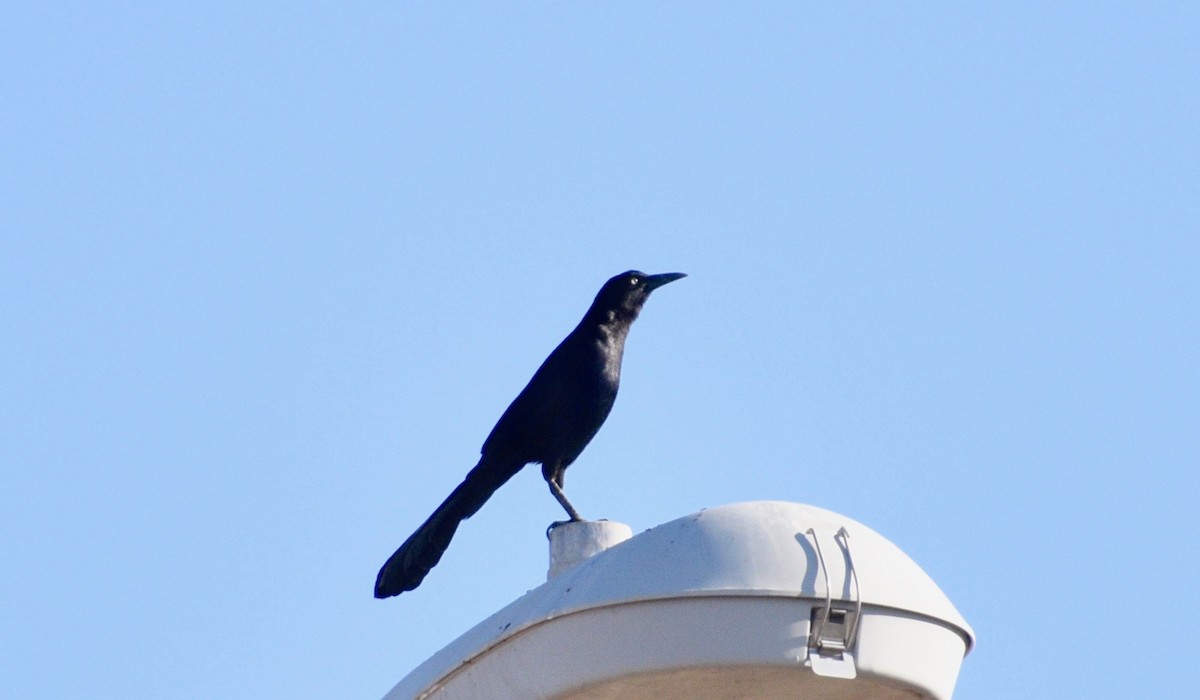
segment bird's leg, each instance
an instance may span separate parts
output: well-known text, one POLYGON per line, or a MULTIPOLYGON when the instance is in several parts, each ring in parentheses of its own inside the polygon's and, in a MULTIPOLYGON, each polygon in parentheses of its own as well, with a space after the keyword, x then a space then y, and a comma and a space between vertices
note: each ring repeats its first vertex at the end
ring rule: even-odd
MULTIPOLYGON (((542 467, 542 474, 554 496, 567 513, 570 519, 568 522, 576 522, 584 520, 566 498, 563 486, 566 465, 560 460, 543 462, 542 467)), ((563 523, 555 523, 552 528, 563 523)))
POLYGON ((556 499, 565 510, 572 522, 576 522, 584 520, 567 499, 563 490, 559 484, 553 479, 548 479, 547 482, 552 493, 556 499))

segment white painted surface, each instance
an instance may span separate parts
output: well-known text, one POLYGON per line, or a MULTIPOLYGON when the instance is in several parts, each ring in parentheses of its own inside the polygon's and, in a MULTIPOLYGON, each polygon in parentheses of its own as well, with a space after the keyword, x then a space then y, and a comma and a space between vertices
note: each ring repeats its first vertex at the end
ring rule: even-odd
POLYGON ((627 524, 604 520, 564 522, 553 527, 548 531, 550 551, 550 563, 547 579, 553 578, 574 566, 632 537, 632 530, 627 524))
POLYGON ((612 698, 776 698, 783 692, 792 697, 885 700, 920 697, 948 700, 974 635, 952 604, 922 570, 890 542, 857 522, 823 509, 783 502, 752 502, 710 509, 658 526, 568 569, 476 626, 410 673, 387 695, 388 700, 419 698, 450 700, 474 698, 569 698, 573 700, 612 698), (813 608, 826 603, 826 573, 832 600, 862 601, 862 614, 851 655, 819 658, 808 647, 813 608), (834 664, 842 679, 814 673, 813 662, 834 664), (848 575, 850 561, 857 578, 848 575))

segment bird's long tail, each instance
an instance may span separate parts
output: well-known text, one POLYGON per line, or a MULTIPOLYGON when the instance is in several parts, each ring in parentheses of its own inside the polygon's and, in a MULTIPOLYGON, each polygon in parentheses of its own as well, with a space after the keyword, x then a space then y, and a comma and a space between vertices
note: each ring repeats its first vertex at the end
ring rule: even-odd
POLYGON ((452 539, 460 522, 474 515, 497 489, 512 477, 525 464, 498 460, 484 456, 463 481, 420 527, 405 541, 387 561, 378 573, 374 594, 379 599, 395 596, 418 587, 430 570, 438 563, 452 539))

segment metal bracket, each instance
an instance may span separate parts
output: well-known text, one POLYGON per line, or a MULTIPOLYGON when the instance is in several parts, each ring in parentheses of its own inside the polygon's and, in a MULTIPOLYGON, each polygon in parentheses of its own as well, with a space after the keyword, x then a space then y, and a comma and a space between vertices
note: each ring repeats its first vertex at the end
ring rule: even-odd
POLYGON ((806 532, 812 539, 825 585, 825 604, 812 606, 810 621, 810 632, 808 642, 810 662, 815 672, 822 675, 850 678, 856 677, 854 660, 851 652, 855 642, 862 611, 862 601, 858 578, 850 551, 848 531, 843 526, 834 537, 845 556, 847 575, 852 582, 851 601, 833 600, 828 571, 819 541, 814 529, 810 527, 806 532))

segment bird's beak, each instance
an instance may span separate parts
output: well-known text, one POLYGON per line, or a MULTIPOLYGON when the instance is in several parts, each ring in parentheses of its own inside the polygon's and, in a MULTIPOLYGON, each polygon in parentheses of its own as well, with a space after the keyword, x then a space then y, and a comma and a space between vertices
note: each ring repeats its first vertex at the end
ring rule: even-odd
POLYGON ((686 277, 687 275, 683 273, 664 273, 662 274, 651 275, 644 278, 644 286, 647 292, 653 291, 655 289, 673 281, 686 277))

